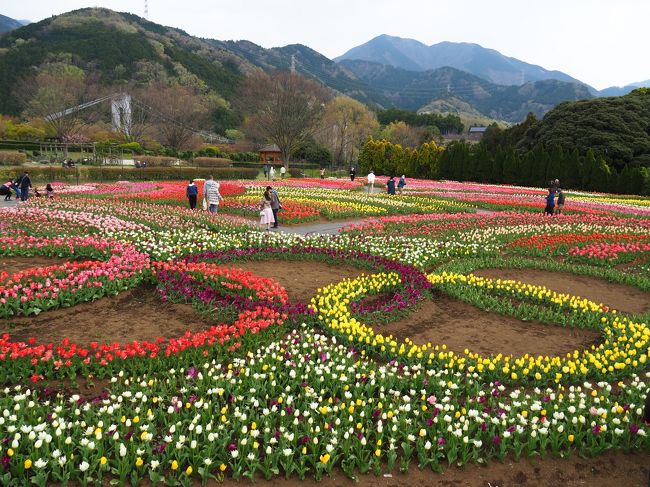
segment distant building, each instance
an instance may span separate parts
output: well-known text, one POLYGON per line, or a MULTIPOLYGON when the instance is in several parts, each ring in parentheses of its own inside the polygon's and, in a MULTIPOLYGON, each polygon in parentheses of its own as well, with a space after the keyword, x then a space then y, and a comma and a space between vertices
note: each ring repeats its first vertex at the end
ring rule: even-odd
POLYGON ((258 152, 260 156, 260 161, 264 163, 275 164, 279 164, 283 163, 280 149, 276 144, 272 144, 261 148, 258 152))
POLYGON ((482 126, 480 127, 470 127, 468 131, 468 140, 480 140, 483 136, 485 133, 487 129, 487 127, 482 126))

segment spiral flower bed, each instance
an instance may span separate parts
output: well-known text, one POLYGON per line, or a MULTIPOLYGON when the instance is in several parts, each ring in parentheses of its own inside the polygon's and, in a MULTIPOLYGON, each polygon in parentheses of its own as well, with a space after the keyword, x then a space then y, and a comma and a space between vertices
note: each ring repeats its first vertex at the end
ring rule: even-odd
MULTIPOLYGON (((143 483, 181 485, 234 478, 321 477, 335 471, 355 478, 370 471, 378 475, 418 468, 438 471, 450 466, 534 457, 536 466, 567 474, 566 462, 551 457, 580 457, 580 479, 614 486, 609 470, 623 471, 630 484, 646 479, 650 427, 641 419, 649 381, 648 356, 650 340, 646 314, 626 315, 603 304, 521 282, 473 275, 475 269, 524 268, 532 262, 552 272, 584 274, 648 291, 646 249, 650 221, 634 208, 648 202, 619 201, 613 206, 639 216, 627 218, 593 214, 609 212, 606 200, 575 205, 587 214, 544 218, 537 214, 430 214, 437 210, 459 211, 471 205, 428 197, 466 193, 474 201, 502 201, 512 208, 540 203, 542 191, 525 188, 413 181, 407 186, 430 194, 395 197, 319 189, 318 180, 307 190, 281 188, 285 203, 319 208, 320 215, 429 214, 382 217, 351 229, 351 235, 302 237, 251 231, 238 219, 213 218, 204 213, 165 205, 163 192, 131 195, 140 201, 118 201, 111 198, 38 200, 2 214, 0 229, 15 238, 0 241, 1 255, 49 255, 97 261, 72 263, 1 276, 2 291, 29 290, 10 298, 42 309, 39 300, 52 299, 52 280, 71 280, 63 307, 83 295, 92 300, 108 289, 117 292, 138 280, 148 280, 147 299, 191 304, 200 316, 186 306, 167 304, 181 319, 157 340, 151 338, 160 329, 133 305, 132 328, 152 323, 149 339, 110 343, 122 326, 106 327, 107 338, 84 344, 67 339, 60 343, 12 342, 7 334, 0 338, 0 478, 8 485, 143 483), (493 335, 495 355, 465 350, 462 333, 459 352, 450 352, 441 341, 414 344, 418 330, 390 323, 391 330, 408 330, 398 339, 382 331, 383 318, 409 312, 424 298, 432 298, 430 304, 461 300, 478 308, 519 319, 516 325, 582 327, 591 338, 597 329, 602 341, 559 356, 514 355, 496 314, 493 329, 480 322, 481 333, 493 335), (241 260, 270 260, 267 269, 282 259, 355 266, 373 273, 321 288, 310 303, 292 302, 278 282, 235 268, 241 260), (85 272, 102 286, 79 288, 78 275, 85 272), (99 275, 89 274, 92 267, 113 260, 115 267, 99 275), (143 265, 132 275, 119 268, 131 259, 143 265), (624 273, 613 267, 629 258, 624 273), (186 315, 194 326, 185 334, 186 315), (612 467, 593 474, 602 463, 612 467), (83 240, 106 243, 83 246, 83 240), (164 199, 144 204, 148 197, 164 199)), ((541 483, 526 461, 506 470, 525 471, 530 484, 541 483)), ((452 469, 449 473, 462 472, 467 486, 479 483, 475 469, 452 469)), ((285 275, 292 272, 313 283, 314 277, 280 262, 285 275)), ((481 480, 502 473, 481 467, 481 480)), ((178 184, 173 196, 184 204, 183 185, 178 184)), ((227 199, 247 205, 248 194, 237 197, 227 199)), ((454 321, 471 320, 471 310, 454 321)), ((84 306, 96 313, 99 303, 84 306)), ((554 337, 551 331, 530 336, 554 337)), ((513 483, 514 473, 499 483, 513 483)), ((71 326, 89 325, 81 318, 71 326)))
POLYGON ((538 313, 555 319, 568 315, 567 322, 574 322, 570 318, 577 315, 581 326, 600 327, 604 337, 603 343, 588 350, 576 351, 563 357, 548 357, 525 355, 521 357, 500 354, 495 357, 482 357, 466 349, 462 356, 446 350, 444 344, 415 344, 407 339, 401 342, 391 335, 385 336, 355 318, 349 304, 369 293, 375 294, 399 284, 399 276, 394 273, 381 273, 328 286, 323 292, 312 300, 311 306, 322 325, 352 345, 361 347, 388 360, 422 363, 427 368, 439 368, 479 375, 486 380, 496 380, 510 384, 528 383, 541 384, 569 381, 613 379, 625 377, 632 373, 646 368, 650 330, 646 325, 618 315, 616 311, 581 298, 553 293, 545 288, 512 281, 504 281, 454 274, 430 275, 429 280, 439 289, 457 289, 460 296, 478 296, 475 300, 469 299, 474 304, 495 302, 481 299, 487 296, 509 296, 525 301, 516 309, 502 304, 502 311, 517 315, 517 310, 529 313, 537 308, 526 307, 527 302, 540 306, 538 313))
POLYGON ((12 342, 8 333, 0 337, 0 360, 9 362, 8 367, 17 376, 29 377, 36 382, 48 371, 61 369, 67 375, 92 371, 94 375, 103 376, 112 371, 115 366, 114 362, 137 358, 148 360, 163 357, 177 356, 182 352, 194 351, 194 354, 183 354, 183 360, 190 361, 195 360, 197 352, 200 356, 208 356, 214 347, 223 348, 230 353, 241 346, 240 339, 246 335, 255 335, 272 326, 279 326, 288 318, 289 314, 304 311, 304 307, 297 310, 288 304, 285 290, 272 280, 254 275, 240 270, 220 267, 216 264, 176 262, 174 263, 153 263, 153 275, 157 282, 162 300, 189 301, 205 313, 217 311, 220 306, 234 306, 238 311, 233 323, 209 326, 206 330, 192 333, 188 331, 179 337, 159 337, 155 342, 134 340, 128 343, 104 343, 92 342, 88 345, 75 343, 65 339, 60 344, 38 343, 33 338, 27 342, 12 342))

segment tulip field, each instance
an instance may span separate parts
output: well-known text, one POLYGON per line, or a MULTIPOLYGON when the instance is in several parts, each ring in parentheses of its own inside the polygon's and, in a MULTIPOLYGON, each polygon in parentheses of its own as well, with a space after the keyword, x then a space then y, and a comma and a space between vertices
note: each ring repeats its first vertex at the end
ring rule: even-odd
MULTIPOLYGON (((184 182, 55 185, 55 195, 0 210, 0 480, 2 486, 40 485, 190 485, 225 483, 359 485, 646 485, 650 460, 650 425, 643 420, 650 382, 650 198, 568 191, 564 215, 543 216, 545 189, 409 179, 403 195, 369 194, 362 180, 289 179, 271 182, 282 198, 281 232, 260 231, 256 224, 264 181, 223 182, 218 216, 187 208, 184 182), (340 223, 338 235, 296 234, 290 229, 324 221, 340 223)), ((386 178, 378 177, 375 186, 384 189, 386 178)))

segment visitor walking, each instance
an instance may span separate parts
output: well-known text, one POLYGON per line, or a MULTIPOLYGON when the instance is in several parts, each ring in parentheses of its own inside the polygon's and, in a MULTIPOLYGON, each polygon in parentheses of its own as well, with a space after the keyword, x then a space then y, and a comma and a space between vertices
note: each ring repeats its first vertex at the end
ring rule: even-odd
POLYGON ((279 211, 282 207, 277 190, 271 186, 267 186, 266 190, 270 191, 271 201, 271 207, 274 219, 273 228, 278 228, 279 223, 278 216, 279 211))
POLYGON ((405 175, 401 175, 400 179, 397 186, 398 188, 398 192, 401 196, 403 193, 403 188, 404 188, 406 184, 405 179, 405 175))
POLYGON ((554 192, 552 187, 548 189, 548 194, 546 198, 546 206, 544 212, 545 215, 553 215, 554 208, 555 204, 555 192, 554 192))
POLYGON ((49 182, 46 186, 46 196, 49 198, 53 198, 54 196, 54 191, 52 186, 49 182))
POLYGON ((189 206, 191 210, 196 209, 197 200, 199 191, 197 186, 195 185, 193 180, 190 180, 188 185, 186 189, 186 196, 189 202, 189 206))
POLYGON ((284 179, 286 173, 286 169, 284 165, 282 165, 280 169, 280 170, 281 179, 284 179))
POLYGON ((20 197, 21 201, 26 201, 29 197, 29 189, 32 188, 32 184, 31 179, 27 171, 25 171, 23 175, 19 178, 16 184, 20 189, 20 197))
POLYGON ((390 177, 386 184, 387 186, 387 193, 390 195, 395 195, 396 182, 395 181, 394 176, 390 176, 390 177))
POLYGON ((563 191, 559 186, 556 195, 557 193, 557 206, 555 212, 556 216, 562 214, 562 211, 565 204, 565 195, 563 191))
POLYGON ((261 199, 259 204, 260 212, 260 229, 266 226, 265 230, 268 231, 270 230, 271 226, 274 222, 274 215, 271 206, 271 192, 267 187, 261 199))
POLYGON ((321 168, 320 171, 320 179, 325 179, 325 172, 326 172, 325 168, 321 168))
POLYGON ((269 168, 268 164, 264 164, 263 169, 264 175, 264 179, 267 180, 268 180, 268 174, 269 168))
POLYGON ((376 177, 375 176, 374 172, 371 170, 368 175, 367 177, 368 189, 368 193, 372 193, 374 189, 374 185, 376 177))
POLYGON ((275 168, 272 166, 271 166, 269 171, 269 175, 271 180, 275 180, 275 176, 276 172, 275 168))
POLYGON ((215 181, 211 174, 205 182, 204 191, 204 198, 207 203, 209 212, 213 215, 216 215, 218 211, 218 205, 223 199, 219 191, 220 184, 215 181))
POLYGON ((349 175, 350 175, 350 180, 353 182, 356 176, 356 171, 354 167, 351 167, 349 175))

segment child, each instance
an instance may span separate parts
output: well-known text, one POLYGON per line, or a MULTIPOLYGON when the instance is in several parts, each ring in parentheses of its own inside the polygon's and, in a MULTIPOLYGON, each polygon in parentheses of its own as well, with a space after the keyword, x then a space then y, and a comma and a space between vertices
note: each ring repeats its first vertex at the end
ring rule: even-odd
POLYGON ((49 198, 53 198, 54 194, 54 191, 52 186, 49 182, 46 186, 46 196, 49 198))
POLYGON ((403 193, 403 189, 406 184, 405 179, 405 175, 402 175, 398 183, 398 192, 401 196, 403 193))

